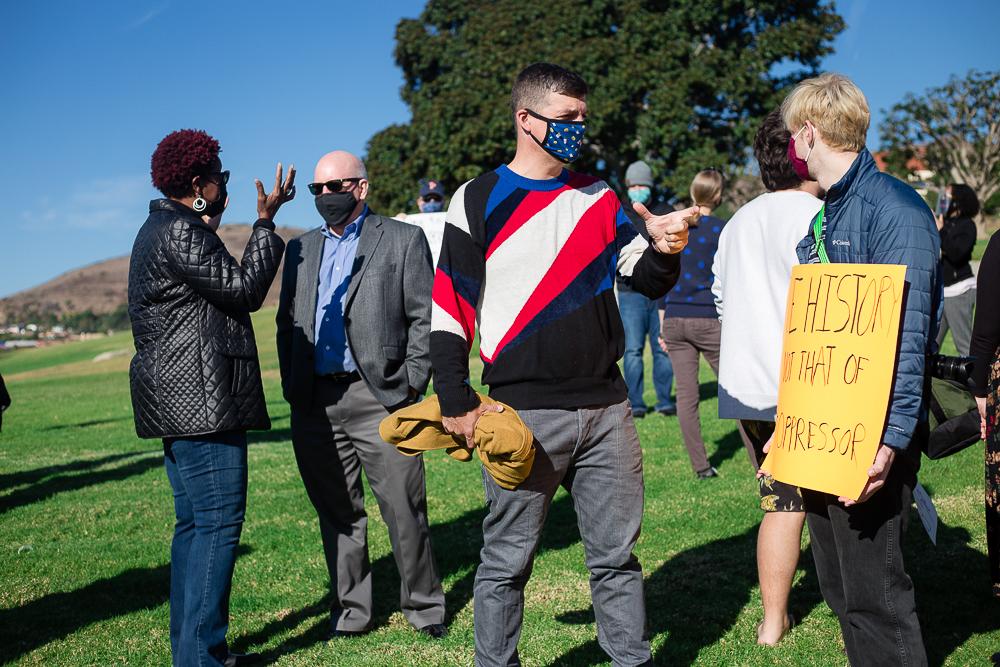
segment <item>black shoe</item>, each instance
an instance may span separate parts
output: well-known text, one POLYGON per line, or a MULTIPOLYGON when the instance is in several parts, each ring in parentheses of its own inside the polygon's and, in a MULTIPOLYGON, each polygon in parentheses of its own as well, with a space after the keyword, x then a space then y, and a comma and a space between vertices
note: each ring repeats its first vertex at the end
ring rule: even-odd
POLYGON ((634 419, 640 419, 645 417, 647 413, 646 409, 634 408, 632 410, 632 415, 634 419))
POLYGON ((697 473, 696 474, 699 479, 707 479, 711 478, 718 477, 718 472, 716 468, 712 466, 697 473))
POLYGON ((656 410, 660 414, 664 416, 677 416, 677 411, 676 406, 672 406, 656 410))
POLYGON ((223 663, 225 667, 240 667, 257 664, 261 661, 262 657, 260 653, 250 653, 246 654, 230 653, 226 658, 223 663))
POLYGON ((418 629, 418 632, 422 633, 437 641, 444 638, 450 633, 444 624, 430 624, 418 629))
POLYGON ((359 637, 368 634, 372 629, 358 630, 347 630, 332 628, 330 632, 330 639, 350 638, 359 637))

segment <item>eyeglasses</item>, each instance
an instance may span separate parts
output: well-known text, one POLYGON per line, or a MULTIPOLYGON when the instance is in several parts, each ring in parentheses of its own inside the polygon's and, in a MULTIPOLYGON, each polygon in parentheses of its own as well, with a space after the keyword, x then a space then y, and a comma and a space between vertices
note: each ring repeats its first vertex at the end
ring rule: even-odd
POLYGON ((357 177, 350 177, 352 178, 335 179, 319 183, 312 183, 308 184, 308 189, 312 195, 317 196, 323 192, 324 187, 328 189, 330 193, 336 193, 348 189, 344 187, 345 183, 357 183, 363 178, 357 177))
POLYGON ((434 194, 429 194, 421 198, 426 202, 440 202, 444 200, 440 195, 434 194))
POLYGON ((221 181, 221 184, 224 185, 228 183, 230 175, 230 170, 223 170, 225 171, 211 173, 207 175, 207 178, 213 182, 219 184, 218 181, 221 181))

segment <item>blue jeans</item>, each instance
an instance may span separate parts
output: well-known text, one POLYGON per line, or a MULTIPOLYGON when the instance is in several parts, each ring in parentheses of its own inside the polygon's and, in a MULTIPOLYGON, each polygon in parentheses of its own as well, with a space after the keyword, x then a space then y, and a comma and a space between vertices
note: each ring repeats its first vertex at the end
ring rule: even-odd
POLYGON ((618 294, 620 312, 625 333, 624 376, 628 391, 628 398, 634 409, 646 410, 643 396, 644 370, 643 355, 647 337, 652 348, 653 368, 653 382, 657 399, 655 410, 661 410, 675 407, 670 395, 673 379, 673 369, 669 358, 658 345, 660 325, 656 302, 637 292, 620 289, 618 294))
POLYGON ((247 459, 246 436, 243 431, 164 440, 165 467, 173 491, 176 520, 171 552, 170 615, 170 638, 174 667, 203 666, 222 666, 229 653, 226 640, 231 583, 247 500, 247 459))

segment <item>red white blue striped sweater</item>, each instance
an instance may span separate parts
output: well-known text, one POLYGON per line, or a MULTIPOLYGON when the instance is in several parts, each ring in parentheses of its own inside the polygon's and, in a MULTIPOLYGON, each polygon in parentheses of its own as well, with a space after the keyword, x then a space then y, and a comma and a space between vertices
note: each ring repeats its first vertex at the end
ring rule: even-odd
POLYGON ((632 288, 654 299, 663 295, 676 283, 680 266, 679 255, 660 255, 634 230, 613 191, 600 179, 564 170, 557 179, 529 180, 502 166, 460 186, 451 200, 434 285, 430 346, 435 386, 444 416, 457 416, 474 408, 479 401, 468 382, 468 356, 478 325, 484 381, 493 397, 518 409, 560 408, 565 409, 610 405, 624 400, 627 392, 616 362, 623 354, 624 334, 613 290, 616 272, 630 279, 632 288))

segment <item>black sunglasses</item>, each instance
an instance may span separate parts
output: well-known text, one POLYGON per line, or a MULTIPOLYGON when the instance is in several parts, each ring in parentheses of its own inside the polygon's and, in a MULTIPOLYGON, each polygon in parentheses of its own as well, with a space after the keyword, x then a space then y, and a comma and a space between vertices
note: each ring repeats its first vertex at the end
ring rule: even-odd
POLYGON ((344 189, 344 184, 350 182, 356 183, 363 179, 359 177, 350 177, 352 178, 335 179, 320 183, 312 183, 308 184, 308 188, 312 195, 317 196, 322 193, 324 186, 332 193, 337 193, 344 189))
POLYGON ((444 200, 440 195, 434 194, 429 194, 422 199, 427 202, 439 202, 444 200))
POLYGON ((206 178, 216 183, 221 180, 221 184, 227 184, 229 180, 230 176, 230 170, 223 170, 225 171, 209 173, 206 178))

